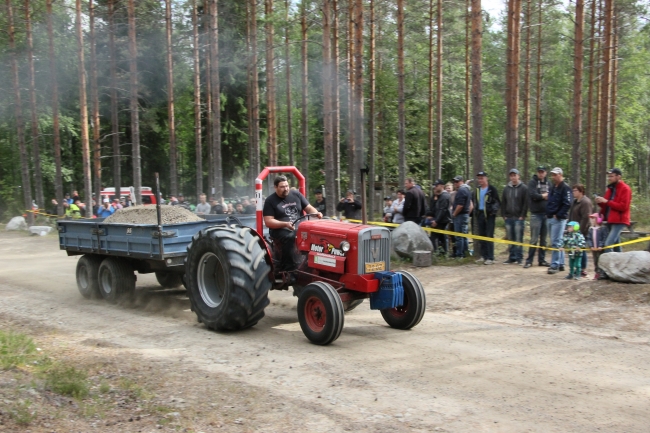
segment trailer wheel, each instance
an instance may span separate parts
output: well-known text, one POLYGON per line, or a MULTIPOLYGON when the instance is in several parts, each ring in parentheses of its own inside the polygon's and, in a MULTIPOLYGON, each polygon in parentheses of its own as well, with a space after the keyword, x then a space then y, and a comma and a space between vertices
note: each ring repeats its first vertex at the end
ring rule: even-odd
POLYGON ((401 270, 400 272, 404 289, 404 304, 395 308, 379 310, 387 324, 393 328, 407 330, 417 325, 421 320, 424 314, 426 306, 426 299, 424 290, 420 282, 416 277, 409 273, 401 270))
POLYGON ((169 289, 180 287, 183 283, 182 278, 182 274, 174 272, 156 271, 155 274, 157 280, 160 285, 165 288, 171 288, 169 289))
POLYGON ((78 289, 82 296, 87 299, 95 299, 100 297, 98 277, 98 273, 103 257, 96 255, 88 254, 83 256, 77 261, 76 272, 76 280, 78 289))
POLYGON ((349 312, 353 310, 361 304, 363 303, 363 299, 355 299, 357 300, 345 301, 343 303, 343 307, 345 312, 349 312))
POLYGON ((103 298, 109 302, 115 303, 125 296, 134 294, 136 280, 132 266, 126 261, 122 259, 114 257, 107 257, 100 265, 98 274, 99 290, 103 298))
POLYGON ((344 323, 344 317, 343 304, 339 295, 336 291, 330 284, 323 282, 314 282, 304 287, 299 297, 297 306, 299 322, 304 334, 312 343, 320 345, 327 345, 333 342, 340 336, 344 323))
POLYGON ((271 285, 269 275, 271 271, 266 251, 260 243, 258 234, 247 227, 232 226, 218 226, 203 230, 195 235, 192 242, 187 248, 188 253, 185 260, 185 280, 193 311, 197 314, 197 319, 211 329, 218 330, 237 330, 254 326, 264 315, 264 309, 269 304, 268 295, 271 285))

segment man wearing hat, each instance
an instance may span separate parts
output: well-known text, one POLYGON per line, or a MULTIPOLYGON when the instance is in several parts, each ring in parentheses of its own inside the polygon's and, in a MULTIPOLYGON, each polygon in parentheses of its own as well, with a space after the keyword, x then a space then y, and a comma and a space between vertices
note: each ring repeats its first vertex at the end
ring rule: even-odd
MULTIPOLYGON (((481 171, 476 174, 477 186, 472 197, 473 205, 473 214, 476 219, 475 221, 477 225, 479 236, 494 238, 495 223, 500 207, 500 203, 498 189, 489 183, 487 172, 481 171)), ((481 258, 477 260, 477 263, 482 263, 486 265, 494 264, 494 242, 480 240, 481 258)))
MULTIPOLYGON (((509 172, 509 182, 504 189, 501 204, 501 213, 505 220, 506 235, 509 240, 520 243, 523 242, 523 235, 528 209, 528 191, 527 187, 520 179, 520 173, 516 168, 512 168, 509 172)), ((510 245, 510 252, 509 257, 503 264, 509 264, 513 263, 522 264, 523 260, 523 247, 518 245, 510 245)))
POLYGON ((318 188, 314 190, 314 192, 316 200, 312 204, 312 205, 317 211, 322 213, 324 217, 325 215, 326 217, 326 202, 321 189, 319 188, 318 188))
POLYGON ((383 221, 388 223, 392 223, 392 204, 393 202, 392 197, 388 196, 387 195, 384 199, 383 220, 383 221))
MULTIPOLYGON (((463 177, 459 175, 453 178, 453 183, 456 190, 456 194, 454 198, 452 215, 453 221, 454 232, 468 234, 469 216, 471 209, 471 192, 469 186, 465 184, 463 177)), ((456 236, 455 255, 456 258, 465 258, 465 253, 469 250, 467 237, 456 236)))
POLYGON ((103 204, 97 212, 97 217, 100 218, 105 218, 111 216, 115 211, 115 210, 111 205, 108 198, 106 196, 103 200, 103 204))
MULTIPOLYGON (((631 188, 622 180, 622 171, 618 168, 613 168, 607 171, 608 185, 604 197, 599 197, 595 198, 596 203, 599 205, 603 218, 607 223, 609 234, 606 240, 606 246, 612 245, 620 243, 620 235, 623 229, 630 225, 630 211, 632 196, 631 188)), ((617 252, 622 252, 621 247, 615 247, 613 250, 617 252)), ((606 249, 605 252, 611 252, 613 249, 606 249)))
POLYGON ((352 190, 348 190, 345 198, 342 198, 337 205, 337 211, 342 212, 346 219, 360 219, 360 211, 362 208, 361 202, 354 197, 355 192, 352 190))
MULTIPOLYGON (((550 189, 550 184, 547 178, 547 170, 545 166, 537 166, 537 174, 534 174, 528 184, 530 218, 531 244, 546 247, 547 243, 547 228, 546 207, 548 200, 548 192, 550 189)), ((551 266, 545 259, 546 250, 543 248, 534 248, 530 247, 528 252, 528 256, 525 263, 524 268, 531 268, 536 252, 538 253, 538 262, 539 266, 551 266)))
MULTIPOLYGON (((430 212, 433 218, 431 226, 433 228, 445 230, 447 225, 451 222, 450 207, 450 194, 445 189, 445 182, 441 179, 439 179, 434 182, 434 190, 430 202, 430 212)), ((446 256, 448 252, 447 235, 434 232, 430 236, 434 248, 434 252, 439 252, 441 248, 446 256)))
POLYGON ((560 167, 555 167, 550 171, 553 185, 548 194, 548 201, 546 207, 546 213, 548 229, 552 248, 559 249, 552 252, 552 256, 551 265, 548 270, 548 274, 554 274, 560 271, 564 271, 564 265, 565 261, 564 252, 559 250, 563 245, 563 237, 570 207, 573 198, 571 188, 564 182, 563 171, 560 167))

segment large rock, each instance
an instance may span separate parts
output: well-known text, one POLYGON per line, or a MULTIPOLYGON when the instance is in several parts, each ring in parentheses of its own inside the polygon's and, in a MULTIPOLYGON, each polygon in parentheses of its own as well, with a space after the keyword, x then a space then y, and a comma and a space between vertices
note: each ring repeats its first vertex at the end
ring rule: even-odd
POLYGON ((36 235, 45 236, 51 232, 52 231, 52 227, 48 226, 33 226, 29 227, 29 230, 32 235, 36 235))
POLYGON ((7 232, 8 231, 12 231, 27 230, 28 226, 24 217, 20 216, 12 218, 7 224, 6 227, 7 232))
POLYGON ((613 252, 604 254, 600 257, 598 265, 607 275, 610 279, 621 282, 636 283, 650 283, 650 252, 644 251, 633 251, 619 253, 613 252))
POLYGON ((413 222, 404 222, 392 232, 391 240, 393 249, 398 256, 413 259, 413 251, 432 251, 433 248, 428 236, 420 226, 413 222))

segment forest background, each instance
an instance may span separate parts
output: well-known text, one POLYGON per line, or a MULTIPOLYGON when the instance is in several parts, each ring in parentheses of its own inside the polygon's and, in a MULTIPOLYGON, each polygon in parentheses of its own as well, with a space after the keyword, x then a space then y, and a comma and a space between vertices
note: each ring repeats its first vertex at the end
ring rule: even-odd
POLYGON ((379 210, 382 198, 403 185, 405 176, 412 176, 428 193, 435 178, 446 180, 459 174, 470 180, 479 169, 490 173, 492 182, 501 188, 507 182, 507 169, 518 167, 526 181, 538 165, 563 167, 570 183, 585 183, 589 193, 604 193, 606 168, 620 167, 635 192, 635 202, 647 207, 650 173, 650 51, 649 3, 644 0, 507 0, 500 14, 484 11, 479 0, 241 0, 2 0, 0 7, 0 187, 0 212, 4 219, 29 209, 33 200, 43 209, 54 196, 61 202, 64 193, 78 190, 84 198, 108 186, 152 186, 155 172, 160 172, 163 194, 196 197, 201 191, 216 197, 253 196, 255 176, 266 165, 297 165, 307 177, 309 194, 314 187, 324 186, 331 208, 348 187, 361 193, 360 168, 369 168, 369 209, 379 210))

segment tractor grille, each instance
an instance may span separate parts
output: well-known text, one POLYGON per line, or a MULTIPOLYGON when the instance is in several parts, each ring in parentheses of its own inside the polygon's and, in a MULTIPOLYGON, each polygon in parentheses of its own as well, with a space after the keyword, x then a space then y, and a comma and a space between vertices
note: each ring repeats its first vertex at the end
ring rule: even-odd
POLYGON ((384 271, 390 271, 390 230, 380 227, 372 228, 364 229, 359 232, 359 250, 358 273, 363 274, 367 273, 365 269, 365 263, 371 263, 384 262, 385 266, 384 271), (372 239, 373 237, 377 238, 378 236, 382 236, 378 239, 372 239))

